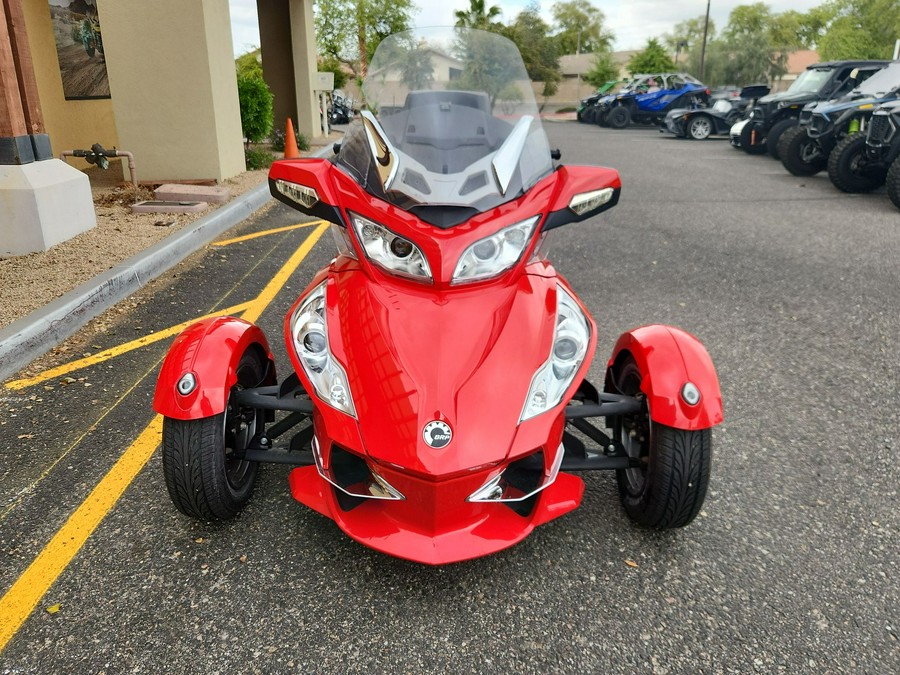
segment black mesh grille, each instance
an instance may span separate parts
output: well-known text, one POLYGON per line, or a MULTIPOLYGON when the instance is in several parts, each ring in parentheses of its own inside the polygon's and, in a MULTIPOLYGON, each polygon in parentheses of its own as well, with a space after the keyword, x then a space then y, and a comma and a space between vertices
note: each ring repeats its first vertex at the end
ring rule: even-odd
POLYGON ((875 113, 871 118, 868 130, 868 144, 875 146, 880 146, 889 144, 893 135, 893 126, 889 115, 875 113))

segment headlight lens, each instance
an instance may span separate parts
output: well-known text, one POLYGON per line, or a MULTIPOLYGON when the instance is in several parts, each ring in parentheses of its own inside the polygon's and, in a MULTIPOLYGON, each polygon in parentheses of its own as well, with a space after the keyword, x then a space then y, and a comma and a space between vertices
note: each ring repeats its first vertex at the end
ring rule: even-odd
POLYGON ((291 332, 294 349, 307 376, 312 383, 319 398, 329 405, 351 416, 356 417, 355 407, 351 395, 346 373, 331 353, 329 344, 325 308, 325 295, 326 283, 322 283, 307 296, 296 311, 291 321, 291 332))
POLYGON ((520 420, 524 421, 549 410, 560 403, 565 392, 571 384, 585 358, 590 338, 590 328, 587 318, 570 295, 561 286, 557 286, 557 305, 556 324, 550 357, 534 375, 520 420))
POLYGON ((540 217, 537 216, 510 226, 469 246, 463 253, 455 269, 451 283, 462 283, 491 278, 504 272, 516 264, 530 241, 536 225, 540 217))
POLYGON ((392 273, 422 281, 432 281, 432 274, 427 260, 421 250, 412 242, 400 236, 383 226, 351 212, 351 220, 357 236, 367 257, 374 263, 392 273))

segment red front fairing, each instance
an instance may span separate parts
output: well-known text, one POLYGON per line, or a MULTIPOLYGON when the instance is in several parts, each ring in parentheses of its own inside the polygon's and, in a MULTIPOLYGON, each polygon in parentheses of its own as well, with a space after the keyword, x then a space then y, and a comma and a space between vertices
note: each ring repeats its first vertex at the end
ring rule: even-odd
MULTIPOLYGON (((525 537, 533 528, 578 506, 584 486, 579 478, 562 475, 537 497, 532 509, 522 516, 504 503, 474 503, 465 500, 514 460, 542 450, 548 467, 560 452, 564 421, 562 409, 569 396, 553 410, 519 423, 532 377, 549 356, 554 329, 558 278, 545 262, 531 265, 528 273, 508 275, 507 280, 442 291, 422 284, 379 276, 376 283, 358 262, 341 257, 327 274, 318 275, 313 287, 327 277, 327 321, 332 352, 345 368, 359 421, 325 404, 317 405, 314 419, 317 441, 326 467, 333 444, 366 458, 376 471, 407 498, 403 501, 368 500, 347 511, 340 506, 335 490, 312 466, 293 471, 290 484, 295 498, 330 517, 352 538, 393 555, 433 564, 463 560, 506 548, 525 537), (423 428, 434 419, 447 423, 454 432, 451 443, 435 450, 424 441, 423 428)), ((592 338, 582 370, 587 371, 595 344, 593 323, 592 338)), ((293 351, 294 367, 312 390, 293 351)), ((574 379, 571 395, 584 372, 574 379)), ((292 310, 285 325, 289 332, 292 310)))

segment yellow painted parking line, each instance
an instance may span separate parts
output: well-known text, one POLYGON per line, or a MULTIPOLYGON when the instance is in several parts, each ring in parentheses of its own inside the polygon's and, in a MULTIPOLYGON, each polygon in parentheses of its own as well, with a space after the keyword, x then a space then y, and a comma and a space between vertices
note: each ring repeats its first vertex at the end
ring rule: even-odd
MULTIPOLYGON (((156 415, 152 420, 39 554, 32 563, 0 599, 0 648, 1 652, 98 526, 124 493, 158 446, 161 440, 162 418, 156 415)), ((256 299, 250 302, 242 317, 252 322, 259 318, 325 231, 328 225, 319 225, 306 239, 267 285, 256 299)))
POLYGON ((252 323, 257 321, 262 313, 275 297, 302 261, 308 254, 328 228, 329 224, 325 223, 319 225, 304 241, 291 257, 272 279, 242 315, 243 319, 252 323))
POLYGON ((277 228, 250 234, 234 238, 212 243, 213 246, 222 247, 241 242, 301 228, 314 227, 322 224, 326 221, 319 220, 315 221, 277 228))
POLYGON ((123 354, 170 337, 179 333, 192 324, 205 319, 213 317, 238 314, 249 307, 251 303, 247 302, 183 322, 179 324, 96 353, 90 356, 70 362, 43 372, 35 376, 9 382, 4 385, 7 389, 20 390, 62 376, 81 369, 101 363, 123 354))
POLYGON ((58 577, 71 561, 151 456, 160 442, 162 427, 162 416, 156 416, 44 548, 38 556, 0 600, 0 652, 3 649, 58 577))
POLYGON ((54 468, 67 458, 69 454, 83 442, 86 437, 96 430, 99 425, 124 399, 130 395, 147 376, 155 372, 162 358, 160 358, 141 376, 128 389, 121 393, 114 403, 105 410, 96 421, 66 448, 64 452, 40 473, 31 483, 9 498, 8 503, 0 513, 0 522, 4 521, 39 484, 50 475, 54 468))

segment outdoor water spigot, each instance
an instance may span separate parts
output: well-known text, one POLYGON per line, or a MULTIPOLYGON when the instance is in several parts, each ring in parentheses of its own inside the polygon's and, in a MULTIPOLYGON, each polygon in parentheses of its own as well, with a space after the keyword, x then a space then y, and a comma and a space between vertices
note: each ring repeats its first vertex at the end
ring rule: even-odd
POLYGON ((91 164, 95 164, 104 170, 108 169, 109 165, 108 157, 116 157, 117 153, 116 149, 108 150, 104 148, 101 144, 96 143, 91 146, 91 150, 73 150, 73 156, 84 158, 87 163, 91 164))

